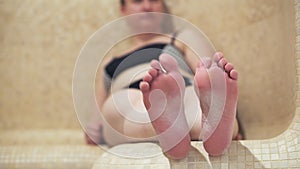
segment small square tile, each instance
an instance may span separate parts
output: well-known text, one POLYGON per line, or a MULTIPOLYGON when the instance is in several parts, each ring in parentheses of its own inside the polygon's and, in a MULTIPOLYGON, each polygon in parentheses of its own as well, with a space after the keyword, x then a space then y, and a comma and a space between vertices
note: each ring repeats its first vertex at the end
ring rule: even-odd
POLYGON ((228 169, 228 165, 229 167, 228 163, 221 163, 221 169, 228 169))
POLYGON ((271 154, 271 160, 278 160, 279 158, 278 154, 271 154))
POLYGON ((246 168, 245 163, 238 163, 238 169, 245 169, 246 168))
POLYGON ((254 168, 260 169, 263 168, 263 164, 262 166, 261 162, 255 162, 254 164, 254 168))
POLYGON ((264 154, 263 156, 262 154, 262 159, 263 161, 267 161, 270 160, 270 154, 264 154))

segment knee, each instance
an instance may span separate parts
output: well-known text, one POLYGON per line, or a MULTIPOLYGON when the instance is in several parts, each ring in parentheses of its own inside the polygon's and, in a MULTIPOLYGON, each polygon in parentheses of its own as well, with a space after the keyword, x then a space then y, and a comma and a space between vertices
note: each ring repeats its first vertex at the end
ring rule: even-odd
POLYGON ((109 122, 110 123, 115 123, 121 116, 113 102, 111 100, 107 100, 103 105, 101 110, 101 114, 103 115, 105 121, 109 122))

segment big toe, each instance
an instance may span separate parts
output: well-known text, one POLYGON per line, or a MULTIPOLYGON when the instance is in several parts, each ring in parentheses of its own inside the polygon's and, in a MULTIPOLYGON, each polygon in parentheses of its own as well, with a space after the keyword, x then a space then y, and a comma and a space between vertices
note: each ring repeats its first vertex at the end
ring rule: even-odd
POLYGON ((171 56, 171 55, 164 53, 160 55, 159 60, 163 68, 168 72, 173 71, 177 71, 178 69, 178 64, 174 57, 171 56))
POLYGON ((212 63, 212 60, 208 57, 204 57, 200 59, 197 64, 197 68, 207 68, 211 67, 212 63))
POLYGON ((223 57, 224 59, 224 56, 222 52, 216 52, 213 57, 214 61, 218 63, 223 57))

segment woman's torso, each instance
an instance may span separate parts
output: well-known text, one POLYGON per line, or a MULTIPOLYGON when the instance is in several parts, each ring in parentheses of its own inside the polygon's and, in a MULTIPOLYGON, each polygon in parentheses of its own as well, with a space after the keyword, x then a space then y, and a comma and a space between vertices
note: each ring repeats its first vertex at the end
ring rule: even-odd
POLYGON ((175 43, 175 39, 176 35, 169 37, 159 38, 150 42, 140 46, 124 54, 114 58, 104 67, 104 81, 105 87, 108 92, 112 91, 113 92, 121 89, 128 88, 132 88, 139 89, 139 84, 142 79, 149 69, 151 60, 155 59, 158 60, 160 53, 167 53, 174 57, 177 61, 184 78, 186 85, 191 85, 190 79, 193 74, 188 65, 184 60, 184 55, 180 43, 175 43))

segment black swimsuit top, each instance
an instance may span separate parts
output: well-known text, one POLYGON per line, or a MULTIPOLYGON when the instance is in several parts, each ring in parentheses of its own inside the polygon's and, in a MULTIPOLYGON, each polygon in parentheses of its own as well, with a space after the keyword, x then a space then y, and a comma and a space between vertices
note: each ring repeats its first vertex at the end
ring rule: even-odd
MULTIPOLYGON (((120 57, 115 58, 105 66, 104 81, 106 89, 109 90, 111 86, 111 84, 115 81, 113 80, 117 78, 124 72, 125 72, 131 68, 140 65, 144 64, 148 64, 154 59, 158 60, 160 54, 164 52, 168 53, 176 59, 179 65, 179 67, 183 69, 190 74, 192 74, 192 72, 189 68, 185 62, 183 58, 183 54, 181 52, 174 44, 174 42, 175 36, 173 36, 170 43, 155 43, 146 45, 126 54, 125 54, 120 57)), ((130 82, 130 79, 126 79, 130 83, 128 83, 124 82, 124 84, 123 88, 134 88, 139 89, 139 83, 143 80, 141 79, 140 79, 130 82)), ((186 85, 190 85, 191 84, 190 79, 184 76, 184 79, 186 83, 186 85)))
MULTIPOLYGON (((167 44, 163 43, 156 43, 158 44, 153 44, 147 45, 138 49, 134 51, 117 58, 113 59, 105 68, 105 71, 111 80, 119 76, 122 72, 131 67, 141 64, 145 63, 149 63, 154 59, 158 60, 159 55, 160 55, 167 44)), ((135 88, 139 89, 139 84, 141 80, 139 80, 132 83, 127 87, 131 88, 135 88)))

